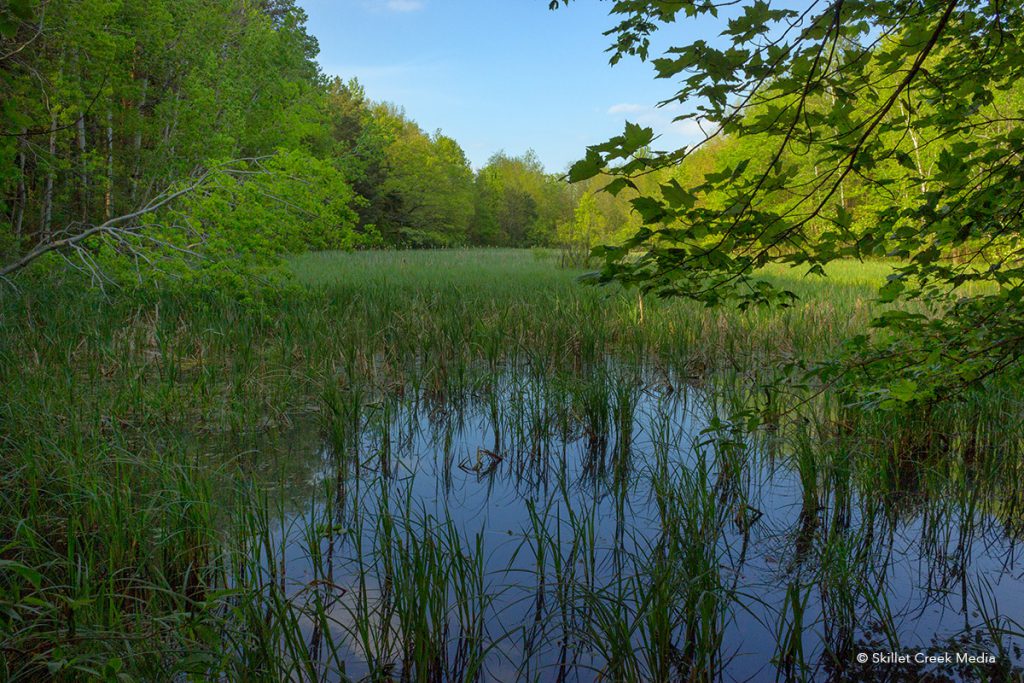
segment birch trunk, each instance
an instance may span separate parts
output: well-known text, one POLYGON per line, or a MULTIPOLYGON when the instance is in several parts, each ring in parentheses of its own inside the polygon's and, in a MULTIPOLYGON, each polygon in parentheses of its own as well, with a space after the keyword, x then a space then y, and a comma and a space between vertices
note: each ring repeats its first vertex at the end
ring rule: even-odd
POLYGON ((107 179, 105 201, 104 216, 105 220, 109 220, 113 214, 113 188, 114 184, 113 165, 113 121, 112 110, 108 105, 107 114, 107 125, 106 129, 107 147, 107 179))
POLYGON ((57 119, 56 114, 51 114, 51 123, 49 137, 49 156, 42 208, 41 223, 42 240, 49 240, 51 236, 53 191, 55 178, 57 132, 57 119))
POLYGON ((83 110, 76 124, 79 164, 79 185, 78 192, 81 204, 81 219, 83 223, 87 223, 88 217, 89 193, 87 168, 86 161, 87 147, 85 117, 85 113, 83 110))
MULTIPOLYGON (((88 219, 89 198, 88 171, 86 162, 87 148, 85 116, 87 112, 83 109, 75 123, 78 160, 78 185, 76 193, 79 199, 82 224, 87 223, 88 219)), ((73 68, 79 79, 79 88, 82 93, 86 93, 86 86, 83 80, 79 53, 76 49, 73 54, 73 68)))
POLYGON ((908 133, 913 143, 915 164, 917 168, 919 175, 922 179, 920 186, 920 190, 922 194, 927 193, 927 184, 923 181, 924 175, 923 166, 921 161, 919 141, 911 125, 910 111, 904 108, 903 102, 900 102, 900 108, 906 120, 908 133))
POLYGON ((132 182, 130 198, 134 207, 138 197, 139 184, 141 179, 142 171, 142 145, 143 135, 142 131, 143 111, 146 103, 149 79, 148 76, 142 78, 141 95, 137 108, 138 120, 136 123, 136 129, 133 142, 134 165, 132 175, 132 182))

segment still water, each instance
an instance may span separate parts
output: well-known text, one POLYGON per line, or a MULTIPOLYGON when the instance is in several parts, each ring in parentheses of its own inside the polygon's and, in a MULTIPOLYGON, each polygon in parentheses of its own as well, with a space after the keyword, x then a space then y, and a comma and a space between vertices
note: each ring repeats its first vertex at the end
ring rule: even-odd
POLYGON ((279 503, 270 546, 259 551, 267 580, 282 586, 300 616, 303 636, 324 680, 360 680, 372 672, 437 680, 529 681, 710 678, 725 680, 1019 680, 1024 634, 1024 564, 1015 526, 997 503, 908 483, 900 493, 867 490, 844 460, 785 457, 785 448, 768 448, 713 432, 713 400, 681 383, 626 381, 592 397, 509 376, 485 400, 469 395, 455 404, 422 398, 363 400, 347 432, 325 437, 324 418, 299 428, 269 457, 256 458, 279 503))

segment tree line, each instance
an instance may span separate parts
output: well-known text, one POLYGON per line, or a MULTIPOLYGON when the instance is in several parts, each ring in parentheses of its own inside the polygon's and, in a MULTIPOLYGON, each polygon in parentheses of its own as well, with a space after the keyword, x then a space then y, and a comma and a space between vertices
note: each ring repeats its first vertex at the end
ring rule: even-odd
POLYGON ((570 236, 583 190, 546 171, 535 154, 497 154, 475 172, 457 141, 439 131, 426 132, 395 105, 370 100, 359 82, 326 77, 316 62, 318 43, 306 30, 306 14, 291 0, 4 0, 0 5, 0 178, 0 256, 8 274, 28 256, 51 251, 97 278, 136 277, 156 264, 177 277, 235 279, 252 270, 270 272, 281 254, 297 250, 476 245, 503 246, 555 245, 570 236))
MULTIPOLYGON (((325 76, 316 62, 318 43, 306 30, 306 14, 291 0, 4 0, 0 7, 0 200, 0 269, 0 276, 39 252, 53 251, 97 279, 137 279, 141 271, 227 285, 276 270, 281 254, 311 249, 401 248, 463 246, 559 246, 567 264, 584 265, 596 245, 623 242, 645 224, 633 201, 667 183, 690 188, 701 183, 703 174, 764 152, 747 139, 725 138, 676 165, 654 169, 614 193, 600 192, 606 181, 594 176, 570 185, 561 174, 548 172, 534 152, 514 156, 500 151, 475 172, 457 141, 439 131, 426 132, 397 105, 372 101, 358 81, 325 76)), ((632 127, 637 157, 652 157, 652 132, 632 127)), ((848 182, 848 203, 861 201, 856 179, 848 182)), ((721 204, 721 196, 698 200, 721 204)))

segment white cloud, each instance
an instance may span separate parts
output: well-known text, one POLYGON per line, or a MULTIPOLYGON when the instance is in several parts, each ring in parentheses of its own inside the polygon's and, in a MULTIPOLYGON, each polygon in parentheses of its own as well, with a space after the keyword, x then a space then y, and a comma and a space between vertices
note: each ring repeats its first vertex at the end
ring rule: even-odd
POLYGON ((629 103, 621 103, 610 106, 607 112, 608 114, 612 115, 624 113, 635 113, 647 110, 649 107, 644 105, 629 103))
POLYGON ((608 108, 607 115, 651 128, 658 137, 654 144, 656 149, 663 149, 695 144, 714 132, 715 128, 714 124, 693 119, 673 120, 686 112, 680 104, 672 103, 663 107, 630 103, 617 103, 608 108))
POLYGON ((387 0, 385 6, 388 11, 402 13, 414 12, 423 9, 425 3, 421 0, 387 0))

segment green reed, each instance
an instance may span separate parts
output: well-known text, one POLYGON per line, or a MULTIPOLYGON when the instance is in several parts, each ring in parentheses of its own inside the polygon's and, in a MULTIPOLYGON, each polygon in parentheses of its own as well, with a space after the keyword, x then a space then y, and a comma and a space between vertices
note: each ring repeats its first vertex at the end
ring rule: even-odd
MULTIPOLYGON (((772 271, 802 296, 802 305, 787 311, 718 311, 666 300, 638 300, 635 293, 582 287, 576 276, 524 251, 490 250, 305 255, 292 261, 300 285, 256 302, 182 292, 105 297, 74 280, 26 283, 0 297, 0 602, 0 679, 153 679, 320 680, 338 676, 471 681, 504 646, 520 640, 561 641, 563 669, 585 666, 619 680, 713 679, 729 667, 722 641, 734 614, 757 604, 721 566, 727 529, 757 532, 762 507, 752 464, 760 459, 796 476, 800 490, 799 520, 784 565, 793 570, 789 593, 777 611, 777 667, 797 677, 807 677, 812 653, 800 631, 824 621, 825 656, 841 664, 856 645, 858 620, 870 619, 889 646, 900 645, 877 545, 901 518, 920 517, 927 547, 964 546, 948 560, 962 575, 971 531, 984 519, 1019 535, 1024 499, 1022 396, 1012 377, 995 381, 957 405, 893 418, 842 406, 826 394, 804 405, 800 396, 764 395, 762 379, 787 359, 819 357, 871 317, 871 278, 884 273, 886 264, 836 264, 828 281, 772 271), (405 435, 420 427, 401 416, 422 411, 448 440, 438 448, 450 472, 458 463, 450 442, 462 416, 482 407, 494 436, 488 447, 522 481, 549 481, 552 497, 531 502, 531 525, 521 533, 534 558, 529 580, 553 616, 525 630, 492 633, 493 606, 503 590, 489 567, 487 539, 462 533, 450 520, 416 508, 399 490, 405 435), (648 485, 660 518, 655 543, 622 533, 611 553, 598 533, 595 512, 573 502, 561 442, 585 439, 592 488, 609 493, 624 519, 626 491, 648 485), (677 437, 669 425, 635 418, 639 397, 649 391, 679 397, 701 394, 717 416, 694 466, 683 467, 673 455, 677 437), (315 495, 298 503, 281 492, 313 474, 273 460, 271 447, 309 416, 326 450, 315 495), (730 417, 753 405, 778 417, 763 432, 749 433, 730 417), (299 553, 310 576, 289 576, 287 556, 299 553), (644 469, 636 451, 649 438, 655 466, 644 469)), ((983 585, 966 587, 979 596, 994 643, 1021 629, 987 600, 983 585)), ((541 676, 535 664, 514 662, 517 676, 541 676)))

